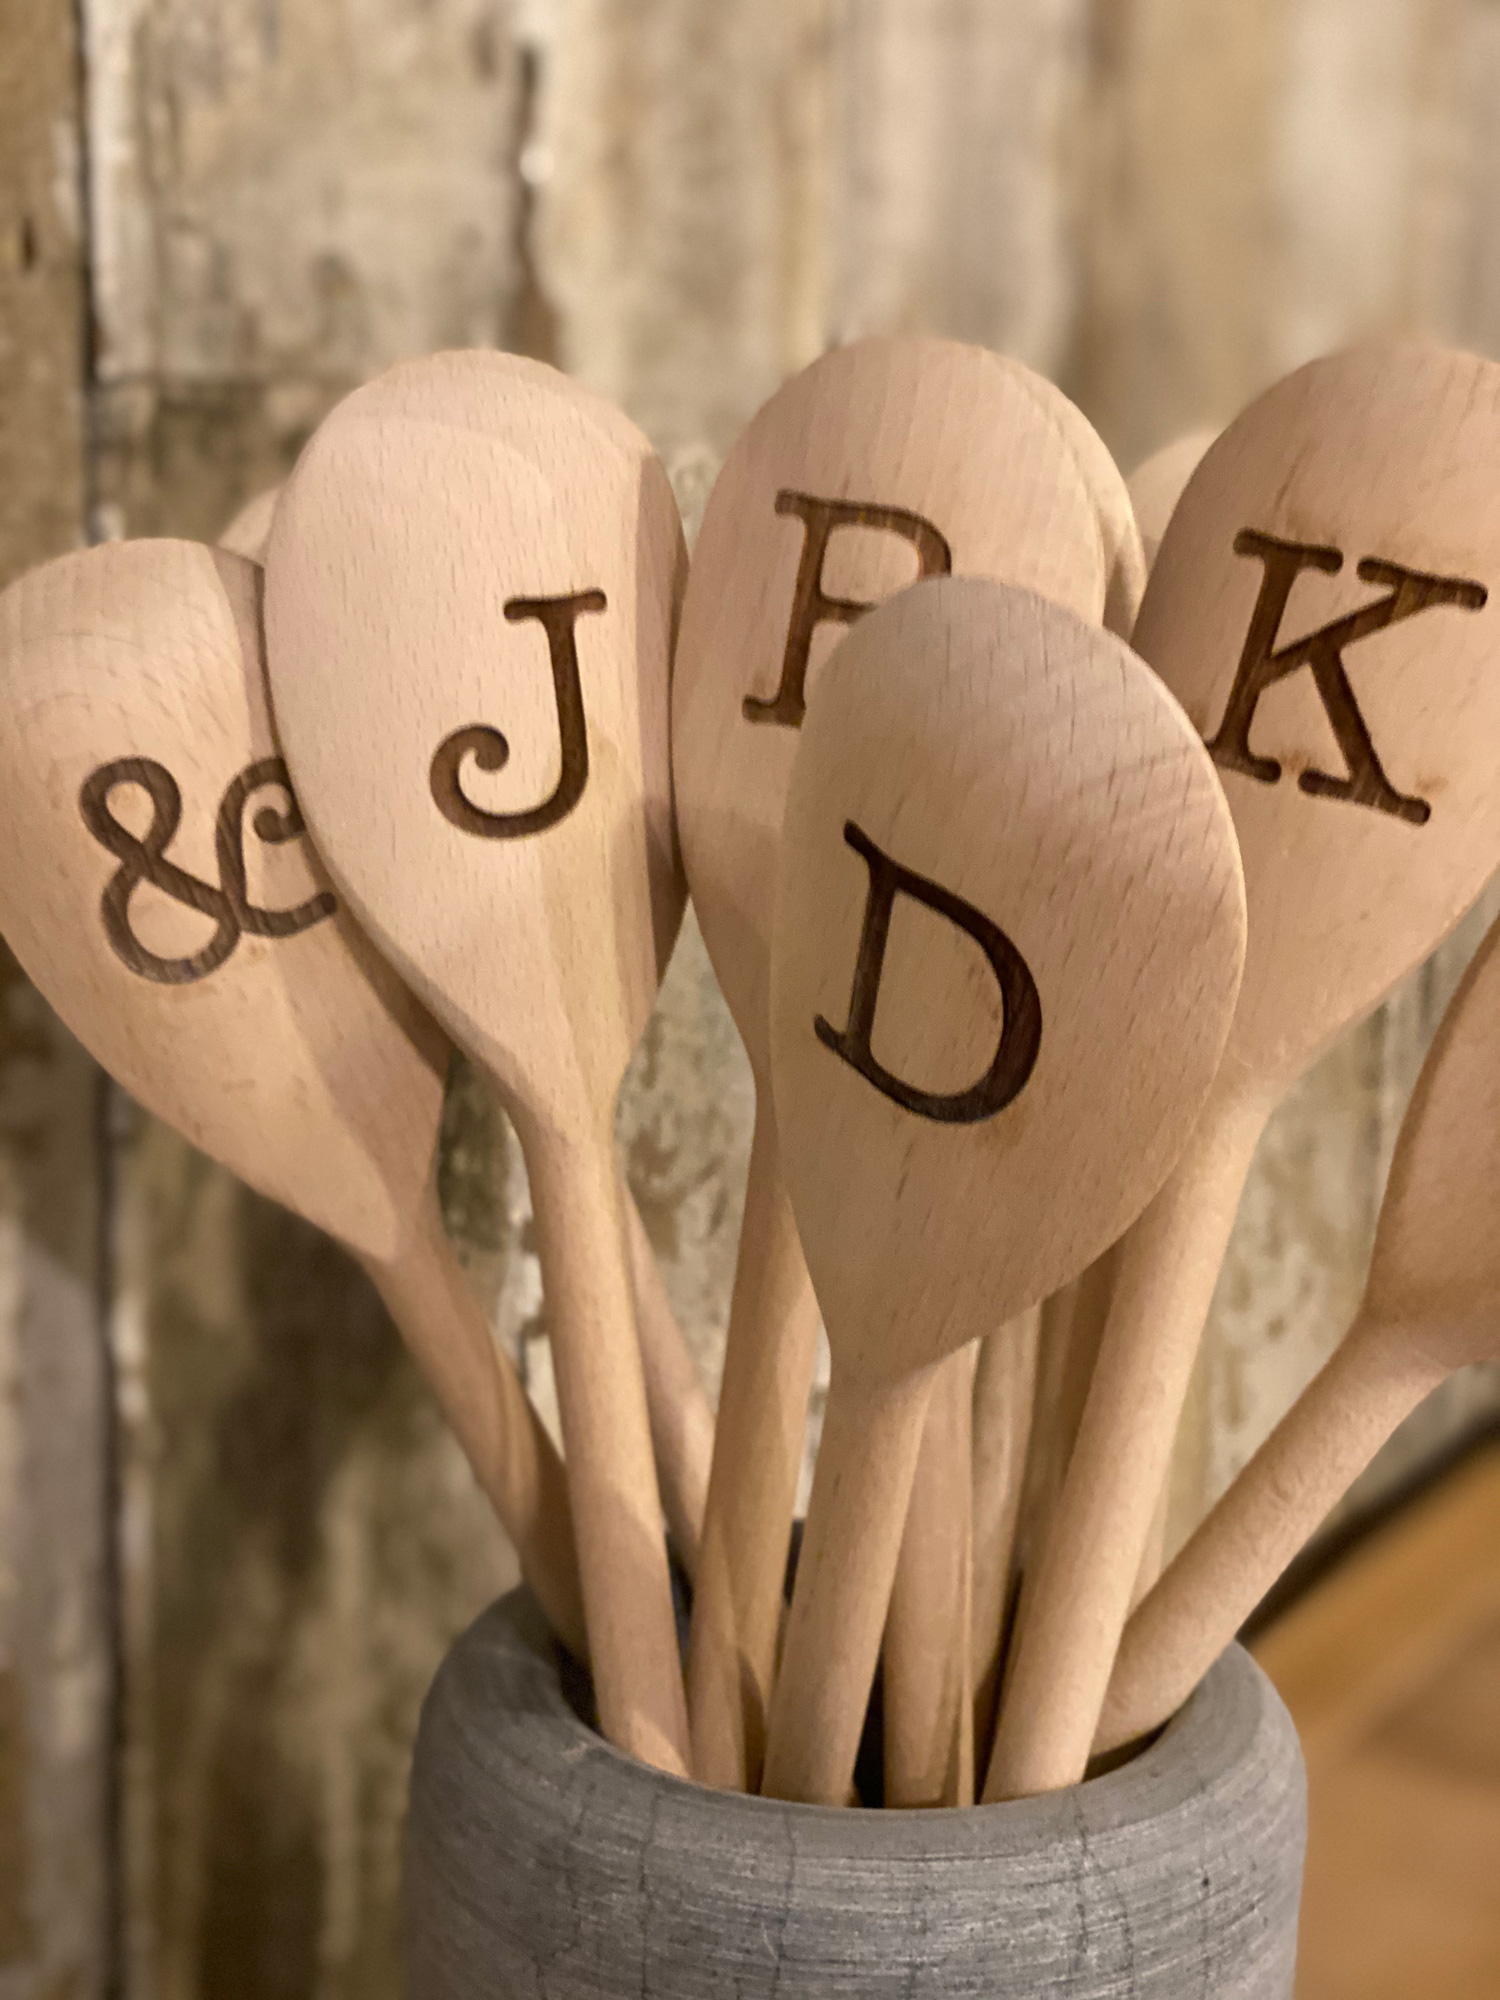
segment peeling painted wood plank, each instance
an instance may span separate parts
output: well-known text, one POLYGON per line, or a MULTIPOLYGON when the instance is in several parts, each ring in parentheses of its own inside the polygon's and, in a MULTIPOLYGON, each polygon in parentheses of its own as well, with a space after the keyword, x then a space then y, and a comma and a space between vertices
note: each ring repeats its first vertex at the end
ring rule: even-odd
POLYGON ((1074 181, 1088 19, 1085 0, 1026 0, 999 9, 981 0, 870 0, 839 9, 834 171, 829 221, 827 327, 841 339, 868 332, 936 331, 1010 352, 1055 376, 1068 350, 1077 313, 1074 181))
POLYGON ((58 1993, 102 1994, 113 1955, 113 1749, 114 1699, 110 1399, 99 1307, 97 1073, 0 946, 0 1995, 5 2000, 49 2000, 58 1993))
POLYGON ((829 43, 826 0, 665 0, 644 11, 627 0, 575 0, 543 11, 538 23, 544 74, 539 135, 546 175, 539 202, 538 269, 558 314, 562 363, 628 409, 667 457, 705 446, 718 454, 784 375, 814 358, 827 337, 824 303, 829 43))
POLYGON ((512 1556, 373 1292, 340 1251, 308 1227, 255 1196, 130 1107, 117 1137, 114 1326, 122 1380, 127 1663, 129 1990, 179 2000, 210 1993, 336 2000, 397 1991, 396 1891, 406 1766, 420 1701, 446 1644, 516 1574, 512 1556))
MULTIPOLYGON (((231 1990, 239 2000, 350 2000, 397 1994, 396 1886, 407 1760, 420 1698, 447 1643, 515 1574, 513 1560, 372 1292, 339 1251, 248 1192, 116 1097, 111 1328, 120 1374, 126 1678, 123 1887, 128 1991, 179 2000, 231 1990)), ((505 6, 472 0, 183 5, 171 0, 89 0, 90 95, 101 334, 96 400, 101 517, 111 531, 212 535, 247 496, 280 479, 308 431, 338 394, 402 354, 501 338, 527 303, 515 250, 521 66, 505 6)), ((450 1103, 443 1195, 481 1289, 499 1292, 511 1244, 495 1128, 462 1089, 450 1103)))
POLYGON ((405 355, 498 338, 514 284, 514 126, 519 71, 506 7, 495 0, 356 0, 356 4, 166 0, 89 0, 86 46, 102 380, 354 382, 405 355))
MULTIPOLYGON (((109 1379, 99 1306, 97 1074, 0 946, 0 2000, 42 2000, 103 1992, 112 1958, 112 1735, 115 1702, 112 1626, 109 1379)), ((76 56, 72 10, 58 0, 0 0, 0 581, 83 540, 86 516, 84 247, 81 223, 76 56)))
POLYGON ((84 438, 85 315, 78 120, 72 14, 62 0, 0 0, 0 585, 34 562, 80 543, 86 512, 84 438))

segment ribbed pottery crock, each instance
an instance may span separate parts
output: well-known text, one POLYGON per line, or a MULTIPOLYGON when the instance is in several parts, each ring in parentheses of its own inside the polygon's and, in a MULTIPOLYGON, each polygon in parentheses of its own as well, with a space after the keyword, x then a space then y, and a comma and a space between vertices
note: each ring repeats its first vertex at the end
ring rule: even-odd
POLYGON ((1287 2000, 1291 1994, 1305 1829, 1305 1777, 1294 1727, 1269 1682, 1243 1651, 1231 1648, 1159 1740, 1127 1767, 1061 1795, 963 1812, 834 1811, 717 1793, 655 1773, 615 1752, 580 1721, 561 1691, 556 1653, 528 1596, 517 1591, 494 1606, 453 1646, 426 1700, 416 1751, 405 1850, 404 1910, 407 2000, 836 2000, 840 1997, 1057 1996, 1057 2000, 1287 2000))

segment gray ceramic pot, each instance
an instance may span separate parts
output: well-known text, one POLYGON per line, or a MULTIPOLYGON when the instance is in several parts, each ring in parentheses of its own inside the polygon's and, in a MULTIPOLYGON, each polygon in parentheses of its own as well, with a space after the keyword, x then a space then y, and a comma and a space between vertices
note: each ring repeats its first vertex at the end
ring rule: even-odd
POLYGON ((407 2000, 837 2000, 841 1997, 1054 1996, 1064 2000, 1289 2000, 1306 1823, 1303 1768, 1293 1725, 1271 1686, 1245 1653, 1232 1648, 1158 1741, 1126 1768, 1061 1795, 962 1812, 833 1811, 715 1793, 653 1772, 618 1754, 581 1723, 561 1691, 556 1654, 529 1599, 519 1591, 494 1606, 454 1646, 428 1695, 416 1750, 405 1856, 407 2000))

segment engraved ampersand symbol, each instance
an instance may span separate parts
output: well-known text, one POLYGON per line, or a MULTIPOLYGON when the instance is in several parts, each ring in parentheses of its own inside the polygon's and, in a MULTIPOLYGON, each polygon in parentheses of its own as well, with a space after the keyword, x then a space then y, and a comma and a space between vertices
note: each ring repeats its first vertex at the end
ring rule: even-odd
POLYGON ((587 734, 576 642, 576 625, 580 614, 603 612, 608 604, 604 592, 596 589, 558 598, 513 598, 503 606, 507 622, 537 621, 546 633, 559 729, 561 756, 558 781, 548 798, 526 810, 496 813, 475 805, 462 789, 461 769, 470 754, 481 772, 496 773, 509 761, 510 745, 503 732, 487 724, 472 724, 451 733, 439 746, 429 766, 429 785, 434 802, 447 821, 461 831, 485 839, 515 839, 538 833, 561 821, 581 800, 589 773, 587 734))
POLYGON ((282 845, 306 833, 283 759, 265 758, 249 765, 226 787, 215 818, 215 846, 220 882, 206 882, 167 858, 183 814, 180 788, 169 770, 156 760, 128 756, 98 767, 81 786, 78 805, 88 831, 122 863, 101 894, 101 917, 112 949, 131 972, 157 983, 175 985, 199 981, 227 962, 243 934, 286 939, 334 914, 336 897, 324 890, 288 911, 267 910, 252 902, 248 893, 244 849, 246 811, 255 793, 272 786, 285 793, 286 805, 262 804, 251 822, 255 835, 268 845, 282 845), (198 952, 168 959, 148 950, 131 927, 131 898, 144 882, 215 922, 214 935, 198 952), (109 803, 113 791, 126 784, 141 787, 152 801, 152 822, 141 838, 115 817, 109 803))

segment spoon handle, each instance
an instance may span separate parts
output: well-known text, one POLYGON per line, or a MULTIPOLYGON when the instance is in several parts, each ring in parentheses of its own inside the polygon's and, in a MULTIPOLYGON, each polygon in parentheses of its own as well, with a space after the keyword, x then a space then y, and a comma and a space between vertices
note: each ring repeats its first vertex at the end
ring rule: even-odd
POLYGON ((701 1783, 753 1792, 760 1783, 798 1479, 805 1452, 807 1409, 815 1360, 819 1315, 782 1175, 769 1089, 758 1089, 749 1178, 733 1293, 688 1660, 688 1695, 695 1775, 701 1783))
POLYGON ((975 1376, 972 1405, 973 1612, 971 1641, 976 1755, 988 1746, 998 1694, 1001 1649, 1014 1576, 1017 1538, 1031 1437, 1043 1309, 1038 1305, 1008 1322, 982 1340, 975 1376))
POLYGON ((1170 1456, 1202 1329, 1265 1112, 1261 1105, 1226 1092, 1212 1096, 1187 1150, 1169 1180, 1121 1242, 1105 1329, 1077 1439, 1035 1574, 1022 1592, 1014 1664, 1006 1688, 983 1798, 988 1803, 1066 1787, 1082 1779, 1170 1456))
POLYGON ((640 1346, 637 1334, 619 1176, 608 1117, 584 1120, 568 1133, 519 1113, 515 1118, 529 1174, 544 1295, 547 1309, 597 1704, 603 1734, 620 1749, 655 1767, 686 1776, 689 1764, 686 1712, 640 1346))
POLYGON ((830 1805, 847 1804, 929 1403, 938 1372, 936 1365, 892 1381, 869 1384, 833 1376, 779 1675, 772 1700, 763 1791, 767 1796, 830 1805))
POLYGON ((975 1551, 972 1466, 975 1352, 972 1345, 942 1361, 928 1408, 886 1619, 882 1655, 884 1804, 895 1807, 972 1806, 974 1802, 972 1617, 975 1551))
POLYGON ((1018 1530, 1023 1557, 1034 1559, 1055 1512, 1081 1421, 1110 1303, 1116 1246, 1111 1246, 1070 1284, 1043 1301, 1035 1401, 1018 1530))
POLYGON ((657 1261, 638 1208, 622 1180, 622 1196, 632 1283, 652 1437, 667 1527, 676 1553, 690 1581, 697 1579, 714 1437, 714 1416, 693 1359, 672 1310, 657 1261))
POLYGON ((530 1402, 510 1357, 496 1340, 443 1229, 435 1194, 429 1190, 414 1231, 394 1261, 364 1260, 366 1268, 462 1446, 477 1479, 515 1547, 524 1576, 558 1637, 579 1659, 587 1659, 587 1638, 566 1476, 562 1461, 530 1402))
POLYGON ((1111 1750, 1153 1728, 1175 1712, 1311 1534, 1401 1421, 1443 1379, 1444 1370, 1420 1358, 1388 1330, 1358 1318, 1342 1343, 1204 1520, 1127 1623, 1093 1748, 1111 1750))
POLYGON ((1130 1594, 1129 1609, 1131 1613, 1141 1603, 1160 1577, 1165 1559, 1166 1542, 1170 1524, 1170 1508, 1173 1480, 1171 1469, 1163 1483, 1152 1518, 1147 1538, 1130 1594))

